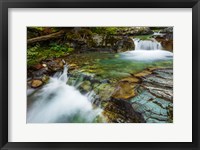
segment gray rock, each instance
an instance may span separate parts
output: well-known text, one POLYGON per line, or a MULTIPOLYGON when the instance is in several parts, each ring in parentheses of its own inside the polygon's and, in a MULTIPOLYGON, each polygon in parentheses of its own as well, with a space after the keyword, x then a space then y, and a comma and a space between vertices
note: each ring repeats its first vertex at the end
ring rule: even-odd
POLYGON ((158 123, 172 122, 173 120, 172 116, 173 112, 173 70, 171 69, 157 69, 152 72, 152 74, 145 76, 142 78, 142 82, 139 87, 137 91, 138 91, 138 95, 134 97, 129 101, 135 111, 141 113, 147 123, 158 123))

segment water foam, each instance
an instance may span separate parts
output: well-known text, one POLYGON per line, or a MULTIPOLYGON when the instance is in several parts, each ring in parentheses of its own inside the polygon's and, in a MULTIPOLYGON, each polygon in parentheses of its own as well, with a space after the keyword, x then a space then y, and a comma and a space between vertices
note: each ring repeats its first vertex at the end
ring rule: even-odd
POLYGON ((59 73, 57 73, 51 78, 50 79, 49 83, 44 86, 37 94, 34 99, 37 99, 31 105, 28 109, 27 116, 27 122, 30 123, 43 123, 68 122, 92 122, 95 118, 96 117, 101 114, 102 109, 93 109, 92 102, 92 98, 91 94, 83 95, 73 86, 67 85, 66 83, 68 79, 67 72, 67 67, 65 67, 64 71, 59 73))

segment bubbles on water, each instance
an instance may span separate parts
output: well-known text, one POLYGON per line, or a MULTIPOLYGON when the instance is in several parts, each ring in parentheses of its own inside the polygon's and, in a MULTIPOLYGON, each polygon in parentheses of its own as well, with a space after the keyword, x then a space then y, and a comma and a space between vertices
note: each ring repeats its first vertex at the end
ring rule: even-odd
POLYGON ((122 59, 134 60, 139 61, 153 61, 168 60, 172 60, 173 58, 173 53, 169 52, 170 51, 158 50, 151 50, 153 51, 145 50, 140 50, 136 51, 130 51, 122 53, 121 56, 122 59))
POLYGON ((149 62, 155 61, 168 60, 172 60, 173 58, 173 53, 168 51, 162 50, 162 48, 161 44, 154 39, 148 40, 133 39, 135 46, 135 50, 125 52, 121 53, 121 59, 133 60, 146 62, 151 61, 149 62))

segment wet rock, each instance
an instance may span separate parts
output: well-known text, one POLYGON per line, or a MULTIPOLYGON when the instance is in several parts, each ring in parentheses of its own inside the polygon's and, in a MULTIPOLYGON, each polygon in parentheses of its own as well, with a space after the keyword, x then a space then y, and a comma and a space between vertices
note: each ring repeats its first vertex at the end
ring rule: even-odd
POLYGON ((128 77, 126 78, 125 78, 121 80, 120 81, 117 85, 114 92, 112 96, 115 99, 120 99, 127 100, 133 97, 137 94, 135 90, 137 88, 138 84, 135 83, 139 82, 139 79, 138 79, 134 77, 128 77))
POLYGON ((128 102, 120 100, 115 100, 113 99, 111 100, 105 104, 105 106, 103 114, 106 119, 106 122, 121 123, 144 123, 145 121, 142 115, 134 110, 128 102))
POLYGON ((69 69, 69 70, 73 70, 78 68, 79 67, 75 64, 70 64, 68 65, 69 69))
POLYGON ((123 82, 136 83, 140 81, 138 78, 134 77, 129 77, 125 78, 119 81, 123 82))
POLYGON ((41 80, 33 80, 31 84, 31 87, 34 88, 40 87, 43 83, 41 80))
POLYGON ((110 100, 111 97, 115 89, 115 88, 111 86, 111 85, 107 83, 104 83, 100 84, 96 83, 93 85, 93 89, 95 93, 100 97, 98 98, 102 100, 100 101, 105 101, 110 100))
POLYGON ((154 121, 154 122, 158 122, 162 121, 163 122, 168 122, 169 120, 168 112, 169 113, 168 107, 172 107, 172 103, 164 99, 158 98, 157 97, 153 95, 149 92, 145 90, 142 91, 144 92, 142 92, 135 97, 131 100, 130 101, 131 105, 132 104, 133 109, 137 112, 141 113, 144 118, 146 121, 147 122, 152 122, 152 118, 154 121))
POLYGON ((152 75, 150 76, 149 76, 143 79, 144 82, 147 83, 157 86, 167 87, 172 88, 173 86, 173 81, 170 79, 162 78, 158 76, 152 75))
POLYGON ((160 31, 160 33, 164 34, 162 36, 158 35, 154 36, 155 39, 159 42, 160 42, 163 48, 163 49, 171 51, 173 51, 173 27, 170 27, 166 28, 160 31))
POLYGON ((61 66, 57 63, 53 61, 49 62, 48 61, 47 65, 50 70, 54 72, 58 71, 63 68, 61 67, 59 67, 61 66))
POLYGON ((167 89, 163 87, 159 88, 151 85, 145 85, 144 87, 150 91, 150 93, 151 93, 157 96, 158 97, 163 98, 167 100, 172 101, 173 99, 173 94, 171 89, 167 89))
POLYGON ((147 70, 145 70, 143 71, 133 75, 136 77, 143 77, 148 75, 152 73, 151 72, 147 70))
POLYGON ((91 82, 86 80, 87 81, 85 81, 81 84, 79 88, 82 89, 80 90, 86 93, 90 91, 92 89, 91 82))
POLYGON ((130 100, 129 101, 135 111, 141 113, 144 118, 146 122, 152 123, 173 122, 173 70, 169 68, 170 69, 152 69, 152 70, 151 74, 147 74, 147 75, 142 77, 140 86, 137 89, 138 94, 130 100))
POLYGON ((65 64, 65 61, 63 59, 57 58, 59 59, 48 59, 44 61, 41 62, 45 64, 46 64, 47 68, 48 68, 48 72, 53 72, 51 73, 62 70, 65 64))
POLYGON ((133 50, 135 46, 133 40, 130 38, 126 36, 124 38, 116 42, 116 43, 113 49, 117 52, 122 52, 130 50, 133 50))
POLYGON ((47 75, 43 75, 41 80, 45 83, 48 82, 49 78, 49 76, 47 75))
POLYGON ((170 27, 166 28, 160 31, 160 33, 173 33, 173 27, 170 27))
POLYGON ((43 68, 41 69, 40 69, 36 71, 31 72, 31 74, 32 78, 37 79, 41 79, 41 78, 44 74, 48 74, 48 69, 47 68, 43 68))
POLYGON ((155 37, 156 40, 161 43, 162 46, 164 50, 174 51, 173 50, 173 35, 171 34, 167 34, 163 36, 162 37, 158 36, 155 37))
POLYGON ((109 83, 111 82, 107 79, 104 79, 99 82, 103 83, 109 83))

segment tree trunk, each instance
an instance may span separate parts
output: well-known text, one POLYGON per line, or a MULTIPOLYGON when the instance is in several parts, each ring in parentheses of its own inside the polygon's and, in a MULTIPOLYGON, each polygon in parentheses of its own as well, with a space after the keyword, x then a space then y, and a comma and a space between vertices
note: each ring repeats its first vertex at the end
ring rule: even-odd
POLYGON ((63 30, 60 31, 55 33, 54 33, 46 35, 33 38, 27 40, 27 44, 32 44, 32 43, 44 41, 52 39, 58 38, 64 35, 65 31, 63 30))

